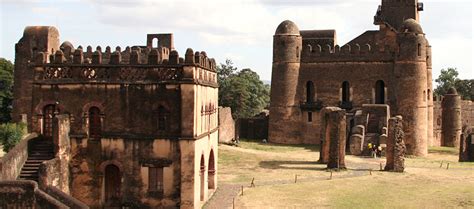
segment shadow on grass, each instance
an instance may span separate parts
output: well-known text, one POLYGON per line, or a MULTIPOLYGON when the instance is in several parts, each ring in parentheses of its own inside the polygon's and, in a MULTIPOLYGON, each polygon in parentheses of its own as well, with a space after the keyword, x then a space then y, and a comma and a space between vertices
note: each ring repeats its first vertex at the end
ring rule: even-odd
POLYGON ((428 152, 430 154, 443 154, 454 155, 458 155, 459 153, 459 152, 458 148, 452 147, 429 147, 428 152))
MULTIPOLYGON (((259 146, 266 147, 270 150, 273 148, 279 149, 278 148, 284 149, 287 148, 289 149, 296 148, 301 148, 306 149, 312 151, 319 152, 320 150, 320 145, 312 144, 287 144, 269 143, 271 142, 263 143, 264 142, 260 139, 240 139, 241 142, 247 142, 254 143, 259 146)), ((253 148, 251 147, 246 147, 249 148, 253 148)), ((265 150, 265 148, 262 149, 265 150)))
POLYGON ((262 161, 258 164, 261 168, 272 169, 286 169, 305 170, 310 170, 323 171, 327 170, 326 165, 317 163, 316 161, 280 161, 274 160, 276 161, 262 161), (302 166, 305 165, 307 166, 302 166))

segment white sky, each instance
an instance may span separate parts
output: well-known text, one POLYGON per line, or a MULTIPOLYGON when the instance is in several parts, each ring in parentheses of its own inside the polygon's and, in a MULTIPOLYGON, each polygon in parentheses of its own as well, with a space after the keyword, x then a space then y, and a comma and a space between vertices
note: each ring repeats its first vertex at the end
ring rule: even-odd
MULTIPOLYGON (((228 57, 240 68, 249 68, 258 72, 262 80, 271 80, 272 48, 272 36, 278 24, 284 20, 289 19, 296 23, 300 29, 337 29, 338 44, 342 45, 367 30, 374 30, 378 27, 372 24, 374 15, 381 0, 171 0, 19 0, 0 0, 0 56, 14 61, 14 45, 21 38, 24 27, 31 25, 54 25, 60 30, 61 42, 68 40, 76 47, 80 45, 103 46, 122 46, 145 45, 147 33, 161 33, 172 32, 175 36, 175 46, 182 57, 187 47, 198 51, 205 50, 210 57, 216 58, 217 62, 223 63, 228 57)), ((457 67, 461 77, 465 79, 474 79, 472 46, 473 22, 473 4, 471 0, 424 0, 425 11, 421 12, 421 24, 433 49, 433 77, 436 78, 442 68, 457 67)))

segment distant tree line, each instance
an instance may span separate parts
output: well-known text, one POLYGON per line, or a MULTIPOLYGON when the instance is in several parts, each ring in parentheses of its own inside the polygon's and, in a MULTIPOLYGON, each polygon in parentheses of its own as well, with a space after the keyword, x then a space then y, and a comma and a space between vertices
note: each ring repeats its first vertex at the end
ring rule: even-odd
POLYGON ((446 94, 449 89, 453 87, 457 90, 458 94, 465 100, 474 100, 474 79, 463 80, 458 78, 459 73, 458 72, 456 68, 448 68, 446 69, 441 69, 441 73, 440 75, 435 81, 438 85, 434 91, 434 94, 438 96, 442 96, 446 94))
POLYGON ((239 71, 233 64, 231 60, 227 59, 225 62, 217 66, 219 90, 219 106, 230 107, 232 110, 232 114, 235 119, 251 117, 261 112, 265 108, 269 106, 270 96, 270 85, 262 83, 258 74, 250 69, 243 69, 239 71))

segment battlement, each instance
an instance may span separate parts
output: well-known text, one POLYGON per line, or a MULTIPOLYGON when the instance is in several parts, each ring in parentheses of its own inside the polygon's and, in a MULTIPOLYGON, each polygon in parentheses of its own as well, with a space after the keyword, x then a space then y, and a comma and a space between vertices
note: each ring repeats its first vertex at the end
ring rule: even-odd
POLYGON ((72 48, 71 45, 67 45, 63 44, 60 49, 51 54, 44 52, 38 52, 35 56, 35 65, 52 64, 57 64, 92 65, 172 65, 193 65, 212 71, 216 72, 216 61, 212 58, 208 58, 206 52, 200 52, 198 51, 194 53, 192 49, 187 50, 185 58, 179 56, 179 53, 175 50, 171 50, 166 47, 160 47, 154 48, 138 46, 128 46, 122 51, 120 46, 115 47, 115 51, 112 51, 110 46, 105 47, 105 51, 103 51, 101 45, 96 47, 95 51, 93 51, 91 46, 87 46, 86 51, 80 46, 76 48, 72 48), (191 56, 187 53, 192 53, 192 56, 191 56))
POLYGON ((72 51, 71 48, 65 47, 49 55, 45 52, 38 52, 30 66, 34 68, 34 83, 49 84, 82 83, 136 83, 145 84, 149 83, 192 82, 206 85, 217 86, 217 77, 215 60, 207 57, 206 52, 195 52, 188 47, 184 58, 180 57, 176 50, 169 51, 166 47, 151 48, 147 47, 127 47, 123 52, 119 46, 113 53, 108 46, 104 52, 99 45, 93 53, 92 47, 88 46, 86 52, 83 52, 83 48, 80 46, 72 51), (193 68, 184 68, 187 66, 193 66, 193 68))
POLYGON ((306 63, 315 62, 323 62, 346 61, 386 61, 393 60, 394 56, 394 51, 390 50, 388 46, 380 47, 376 45, 364 44, 347 44, 341 47, 342 46, 337 45, 333 47, 329 44, 322 46, 318 44, 307 44, 303 47, 301 61, 306 63))

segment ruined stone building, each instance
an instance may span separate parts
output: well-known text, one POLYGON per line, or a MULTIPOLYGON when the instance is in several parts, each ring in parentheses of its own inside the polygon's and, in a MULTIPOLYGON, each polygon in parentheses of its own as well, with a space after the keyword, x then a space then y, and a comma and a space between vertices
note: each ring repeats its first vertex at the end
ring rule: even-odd
MULTIPOLYGON (((57 28, 45 26, 34 26, 25 28, 23 36, 16 45, 13 116, 16 121, 26 120, 30 131, 43 136, 43 141, 54 140, 54 156, 61 159, 61 165, 53 172, 67 175, 62 177, 50 176, 52 182, 66 179, 63 191, 93 208, 121 207, 156 208, 199 208, 217 188, 218 122, 217 113, 218 90, 215 60, 207 57, 205 52, 196 52, 188 48, 183 59, 174 48, 173 34, 148 34, 146 45, 112 49, 108 47, 75 47, 67 41, 61 44, 57 28), (68 150, 61 153, 56 134, 68 150)), ((23 168, 20 179, 44 179, 42 175, 35 176, 34 172, 26 173, 23 168)))
POLYGON ((428 140, 433 135, 433 111, 431 55, 431 47, 420 24, 419 12, 423 10, 423 4, 415 0, 383 0, 374 17, 374 24, 379 26, 379 30, 368 30, 342 46, 338 45, 335 30, 299 30, 296 24, 288 20, 283 22, 277 27, 273 41, 273 60, 269 130, 269 141, 277 143, 297 144, 301 143, 320 144, 320 111, 323 107, 334 106, 346 109, 347 115, 349 135, 355 125, 354 118, 358 115, 365 117, 362 127, 365 133, 377 143, 386 132, 389 118, 396 115, 402 116, 408 154, 427 155, 428 140), (372 107, 376 109, 381 114, 370 114, 372 107), (367 111, 362 111, 365 104, 367 111))

